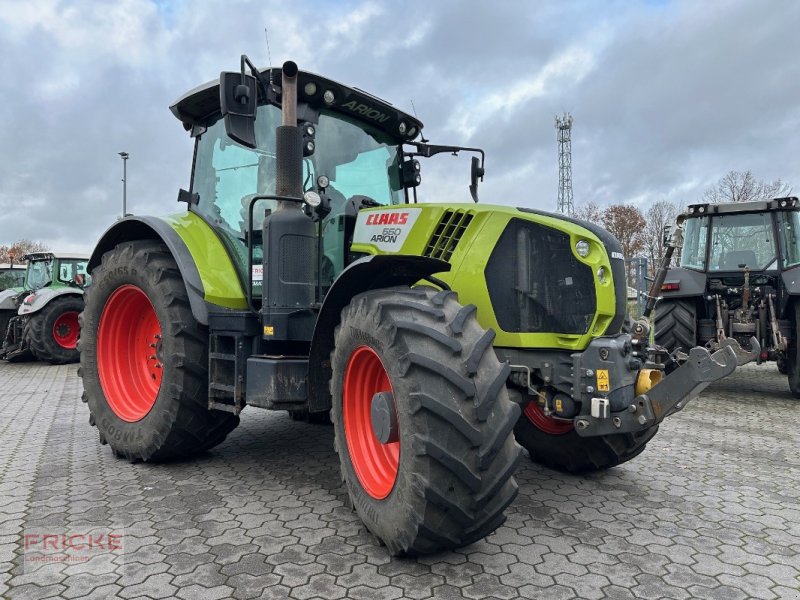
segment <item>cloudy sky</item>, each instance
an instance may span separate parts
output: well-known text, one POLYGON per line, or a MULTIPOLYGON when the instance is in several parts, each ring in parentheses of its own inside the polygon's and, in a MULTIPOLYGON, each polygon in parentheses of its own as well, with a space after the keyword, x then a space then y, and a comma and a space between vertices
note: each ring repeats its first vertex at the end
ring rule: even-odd
MULTIPOLYGON (((576 204, 590 200, 600 204, 631 202, 644 208, 653 200, 693 201, 730 169, 752 170, 759 179, 784 179, 800 192, 800 160, 795 146, 800 128, 800 61, 796 60, 800 3, 793 0, 680 2, 525 2, 449 0, 410 2, 277 0, 111 1, 0 0, 0 245, 23 237, 44 241, 56 250, 88 250, 121 212, 121 151, 128 151, 128 210, 140 214, 166 214, 182 208, 175 201, 179 187, 188 187, 192 142, 167 107, 186 90, 238 67, 239 54, 246 52, 257 65, 268 65, 264 26, 269 29, 273 65, 292 58, 304 69, 359 87, 410 111, 412 101, 432 143, 476 145, 487 150, 487 175, 481 190, 481 201, 555 210, 558 178, 554 115, 569 110, 573 115, 573 173, 576 204)), ((468 201, 468 160, 444 155, 423 164, 425 199, 468 201)))

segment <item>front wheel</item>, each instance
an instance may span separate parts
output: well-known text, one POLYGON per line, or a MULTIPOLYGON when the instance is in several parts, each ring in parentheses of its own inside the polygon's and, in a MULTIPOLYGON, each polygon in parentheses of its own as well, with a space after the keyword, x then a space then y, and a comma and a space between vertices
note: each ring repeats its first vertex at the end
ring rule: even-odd
POLYGON ((657 425, 637 434, 615 434, 593 437, 583 437, 578 435, 571 422, 557 419, 545 414, 534 400, 525 407, 515 428, 516 439, 529 453, 532 460, 553 469, 570 473, 581 473, 604 470, 626 462, 638 456, 658 430, 657 425))
POLYGON ((29 336, 28 342, 31 350, 38 359, 53 364, 62 364, 78 362, 80 356, 77 347, 79 335, 79 315, 84 306, 83 297, 75 295, 68 295, 55 298, 39 311, 29 316, 28 320, 29 336))
POLYGON ((239 417, 225 412, 208 410, 208 331, 195 320, 190 308, 186 289, 174 259, 162 242, 137 241, 120 244, 104 255, 101 264, 93 271, 93 284, 86 292, 79 344, 84 393, 91 414, 89 421, 99 429, 101 443, 108 443, 116 454, 132 460, 157 460, 194 455, 220 443, 239 422, 239 417))
POLYGON ((518 492, 513 476, 521 452, 511 434, 520 409, 509 400, 505 384, 510 369, 497 360, 492 344, 494 332, 482 330, 475 317, 475 306, 460 306, 455 293, 424 288, 394 288, 358 294, 343 312, 332 355, 332 417, 342 474, 352 503, 367 528, 396 555, 419 554, 463 546, 483 538, 504 523, 504 511, 518 492))

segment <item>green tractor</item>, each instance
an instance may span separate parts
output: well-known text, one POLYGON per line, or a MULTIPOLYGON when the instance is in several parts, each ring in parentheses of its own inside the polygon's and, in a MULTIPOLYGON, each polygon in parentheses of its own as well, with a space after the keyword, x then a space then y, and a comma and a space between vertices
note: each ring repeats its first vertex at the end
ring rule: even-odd
POLYGON ((621 331, 625 315, 625 274, 620 245, 609 233, 591 224, 534 210, 476 204, 484 167, 482 150, 417 142, 422 122, 361 90, 298 69, 294 62, 260 72, 243 55, 240 69, 183 95, 170 109, 195 140, 191 187, 177 196, 189 209, 165 218, 135 216, 120 220, 102 236, 88 263, 94 282, 87 294, 80 339, 81 371, 92 424, 116 455, 136 462, 194 455, 221 443, 237 424, 245 405, 332 420, 342 477, 353 506, 367 527, 394 554, 418 554, 470 544, 497 529, 518 490, 513 475, 521 455, 513 433, 536 461, 572 472, 612 467, 639 454, 662 420, 709 383, 736 368, 727 350, 713 357, 703 348, 692 349, 689 359, 661 381, 668 355, 621 331), (416 203, 422 157, 461 152, 473 152, 470 189, 474 204, 416 203))
POLYGON ((72 363, 79 360, 77 345, 79 334, 79 315, 83 308, 84 289, 89 281, 87 270, 88 257, 74 254, 56 254, 49 252, 39 252, 26 255, 23 259, 28 261, 22 288, 12 288, 0 293, 0 329, 4 335, 0 357, 10 361, 34 358, 54 364, 72 363))

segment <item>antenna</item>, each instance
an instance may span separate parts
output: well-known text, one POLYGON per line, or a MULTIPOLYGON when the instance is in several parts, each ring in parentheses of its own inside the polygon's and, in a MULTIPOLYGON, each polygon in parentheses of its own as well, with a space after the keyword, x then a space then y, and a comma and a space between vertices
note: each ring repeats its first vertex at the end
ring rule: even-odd
POLYGON ((570 113, 564 113, 561 117, 555 116, 555 126, 557 130, 557 134, 559 157, 559 182, 557 211, 572 217, 574 213, 572 182, 571 145, 571 130, 574 119, 570 113))
MULTIPOLYGON (((412 109, 415 117, 419 120, 413 99, 410 100, 411 103, 412 109)), ((430 140, 425 139, 424 134, 420 131, 421 137, 420 135, 420 140, 422 143, 426 143, 430 140)))
POLYGON ((269 74, 269 82, 271 87, 274 86, 273 78, 272 63, 270 48, 267 28, 265 27, 264 29, 267 48, 268 52, 269 74))

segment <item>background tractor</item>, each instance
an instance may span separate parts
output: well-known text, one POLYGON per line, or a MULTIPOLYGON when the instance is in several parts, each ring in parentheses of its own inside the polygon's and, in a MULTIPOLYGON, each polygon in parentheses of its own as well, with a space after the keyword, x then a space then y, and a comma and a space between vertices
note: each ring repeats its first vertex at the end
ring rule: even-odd
POLYGON ((56 254, 48 252, 27 254, 24 258, 28 263, 22 288, 12 288, 0 294, 0 323, 4 336, 0 358, 15 360, 33 357, 54 364, 62 364, 78 361, 79 314, 83 309, 84 288, 89 281, 87 270, 88 257, 71 254, 56 254))
POLYGON ((700 344, 712 350, 728 345, 742 349, 737 351, 739 363, 775 361, 781 373, 788 374, 790 388, 795 397, 800 397, 800 356, 798 352, 800 316, 800 205, 795 196, 767 201, 692 205, 679 217, 684 231, 680 265, 668 271, 661 286, 661 299, 655 309, 655 342, 671 351, 700 344))
POLYGON ((659 384, 667 356, 620 331, 625 317, 625 274, 620 245, 609 233, 591 224, 533 210, 477 204, 478 184, 484 173, 482 150, 417 142, 423 123, 374 96, 287 64, 260 72, 243 55, 240 70, 186 93, 170 108, 195 140, 191 187, 177 196, 189 210, 167 217, 126 217, 103 234, 88 264, 94 281, 87 293, 79 346, 86 401, 102 442, 132 462, 197 454, 220 443, 237 424, 244 405, 306 415, 331 416, 343 481, 362 522, 395 554, 421 553, 468 544, 497 529, 518 489, 512 476, 521 453, 513 432, 535 460, 570 471, 604 469, 639 454, 662 420, 711 381, 735 369, 726 350, 714 358, 701 347, 659 384), (416 203, 423 157, 471 152, 471 204, 416 203))
POLYGON ((24 264, 18 264, 0 263, 0 292, 13 288, 20 288, 23 284, 26 270, 24 264))

